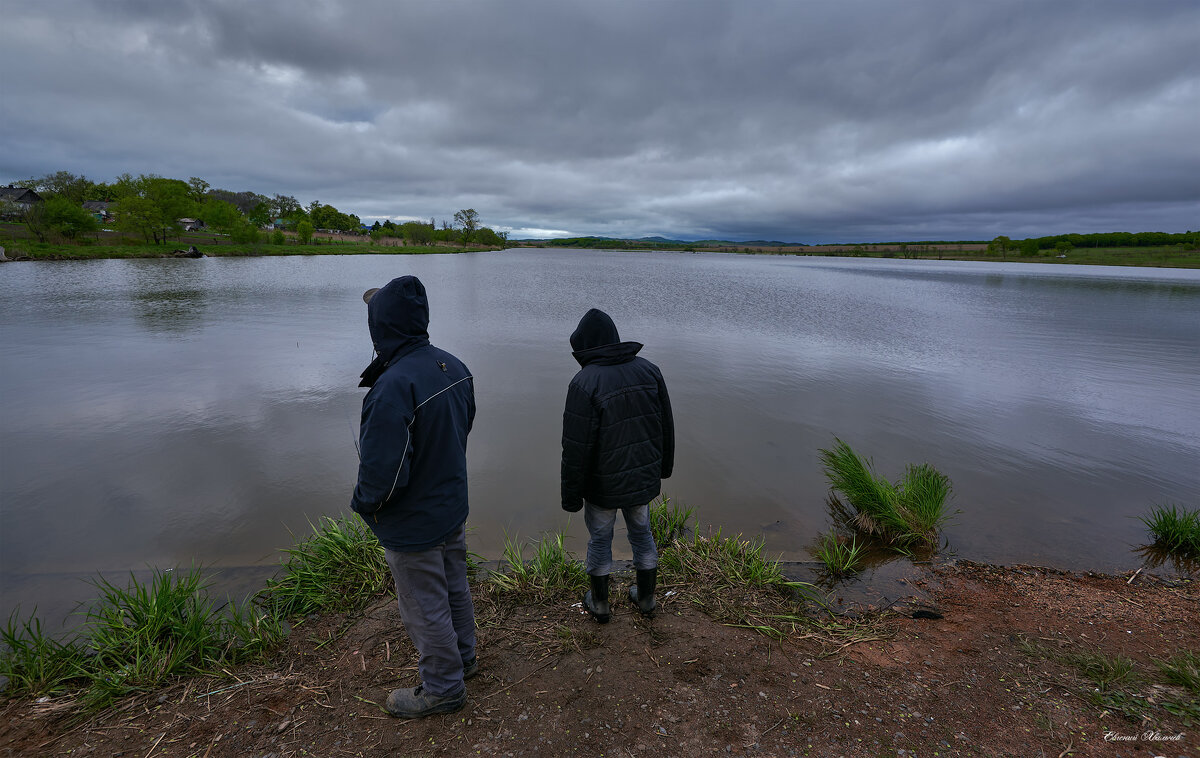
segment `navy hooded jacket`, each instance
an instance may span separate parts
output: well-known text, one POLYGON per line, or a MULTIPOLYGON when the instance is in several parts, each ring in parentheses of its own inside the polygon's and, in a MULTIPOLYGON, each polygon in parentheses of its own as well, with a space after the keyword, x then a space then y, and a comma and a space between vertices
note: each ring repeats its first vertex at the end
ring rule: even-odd
POLYGON ((385 548, 403 552, 418 552, 443 543, 465 522, 468 514, 466 447, 475 412, 472 376, 464 364, 452 355, 431 345, 428 336, 428 303, 424 287, 415 276, 399 277, 378 290, 368 302, 368 324, 377 357, 362 375, 361 386, 371 387, 363 401, 360 431, 360 467, 350 507, 361 516, 385 548))
POLYGON ((572 512, 580 510, 584 501, 603 508, 621 508, 645 505, 661 492, 661 480, 672 476, 675 441, 670 400, 659 368, 637 354, 643 346, 635 342, 620 342, 616 326, 605 312, 593 308, 582 318, 571 338, 573 355, 582 367, 568 386, 563 425, 561 481, 562 508, 572 512))

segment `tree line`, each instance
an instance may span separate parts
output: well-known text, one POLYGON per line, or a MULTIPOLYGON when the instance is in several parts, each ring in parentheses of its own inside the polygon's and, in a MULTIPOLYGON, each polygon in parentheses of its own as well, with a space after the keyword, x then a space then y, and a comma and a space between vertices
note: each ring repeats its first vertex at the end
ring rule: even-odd
POLYGON ((508 236, 481 225, 475 209, 463 209, 454 214, 454 227, 445 221, 439 230, 435 220, 394 223, 390 219, 366 229, 359 217, 315 200, 304 206, 293 196, 278 193, 272 196, 214 188, 205 180, 194 176, 185 181, 148 174, 120 174, 112 183, 91 181, 84 176, 61 171, 12 183, 37 192, 44 200, 22 212, 22 219, 33 236, 43 243, 49 233, 70 240, 100 230, 100 220, 82 205, 88 202, 106 202, 116 230, 143 237, 147 243, 164 244, 170 237, 178 238, 184 231, 182 219, 197 219, 213 230, 229 236, 235 243, 254 244, 261 242, 264 230, 269 229, 272 243, 283 244, 285 230, 293 231, 301 244, 308 244, 316 231, 369 235, 374 242, 386 237, 401 238, 410 245, 426 245, 441 241, 490 245, 502 245, 508 236))

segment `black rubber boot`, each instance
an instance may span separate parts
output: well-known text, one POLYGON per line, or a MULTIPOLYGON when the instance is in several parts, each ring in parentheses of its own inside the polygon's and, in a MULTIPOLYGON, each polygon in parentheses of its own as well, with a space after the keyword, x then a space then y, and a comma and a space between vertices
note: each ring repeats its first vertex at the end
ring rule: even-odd
POLYGON ((583 599, 583 605, 600 624, 608 623, 611 617, 611 612, 608 598, 609 594, 609 575, 597 576, 589 575, 591 588, 585 595, 583 599))
POLYGON ((636 570, 636 585, 629 588, 629 599, 635 603, 642 614, 648 616, 653 614, 657 606, 654 596, 656 586, 657 568, 645 570, 636 570))

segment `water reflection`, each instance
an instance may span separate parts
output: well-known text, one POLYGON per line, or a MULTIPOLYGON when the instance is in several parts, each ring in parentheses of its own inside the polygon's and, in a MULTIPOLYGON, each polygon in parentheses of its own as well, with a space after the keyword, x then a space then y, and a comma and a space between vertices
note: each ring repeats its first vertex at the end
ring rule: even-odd
POLYGON ((186 332, 200 327, 204 321, 205 293, 197 289, 172 291, 168 290, 148 290, 134 292, 132 299, 136 314, 145 327, 151 331, 174 332, 186 332))
MULTIPOLYGON (((1200 488, 1200 356, 1200 272, 1067 270, 1051 276, 1046 266, 897 262, 565 251, 511 251, 492 255, 316 257, 6 264, 0 276, 0 569, 0 612, 16 603, 46 605, 52 582, 30 577, 200 563, 217 568, 266 564, 322 515, 344 512, 356 469, 354 444, 361 398, 357 375, 371 358, 361 292, 406 272, 419 275, 430 293, 432 341, 461 356, 475 376, 479 412, 470 444, 472 550, 499 557, 505 535, 522 538, 568 524, 557 503, 562 403, 576 365, 569 353, 568 334, 587 307, 602 307, 665 373, 675 407, 678 441, 676 472, 664 489, 705 523, 765 540, 766 553, 807 562, 814 537, 830 528, 818 452, 839 436, 876 463, 878 473, 894 480, 908 464, 929 462, 953 480, 959 514, 944 530, 949 546, 972 559, 1122 571, 1139 559, 1129 548, 1142 540, 1135 517, 1156 501, 1195 502, 1200 488)), ((582 552, 586 529, 579 518, 566 526, 572 550, 582 552)), ((71 601, 82 589, 69 582, 60 597, 71 601)))

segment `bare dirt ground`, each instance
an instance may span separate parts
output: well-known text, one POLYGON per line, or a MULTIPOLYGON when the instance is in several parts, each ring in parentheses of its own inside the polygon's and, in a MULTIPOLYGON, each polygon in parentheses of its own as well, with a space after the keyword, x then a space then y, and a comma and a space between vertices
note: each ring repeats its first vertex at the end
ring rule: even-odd
POLYGON ((783 640, 719 623, 700 611, 684 592, 665 598, 657 616, 646 621, 625 600, 615 603, 613 621, 601 627, 566 600, 556 604, 501 607, 485 589, 478 590, 481 674, 468 683, 469 701, 462 712, 415 721, 394 720, 378 708, 390 689, 416 683, 415 656, 390 598, 382 598, 359 618, 314 617, 294 630, 283 657, 273 666, 233 671, 227 679, 198 677, 128 701, 87 721, 72 716, 71 702, 8 703, 0 723, 0 756, 244 756, 523 755, 648 756, 739 755, 786 756, 1200 756, 1200 704, 1185 689, 1163 685, 1153 661, 1200 648, 1200 593, 1194 583, 1061 573, 1039 568, 1003 568, 961 563, 930 568, 917 584, 936 612, 863 614, 849 635, 800 626, 783 640), (1070 656, 1086 653, 1127 656, 1141 676, 1104 692, 1082 674, 1070 656))

